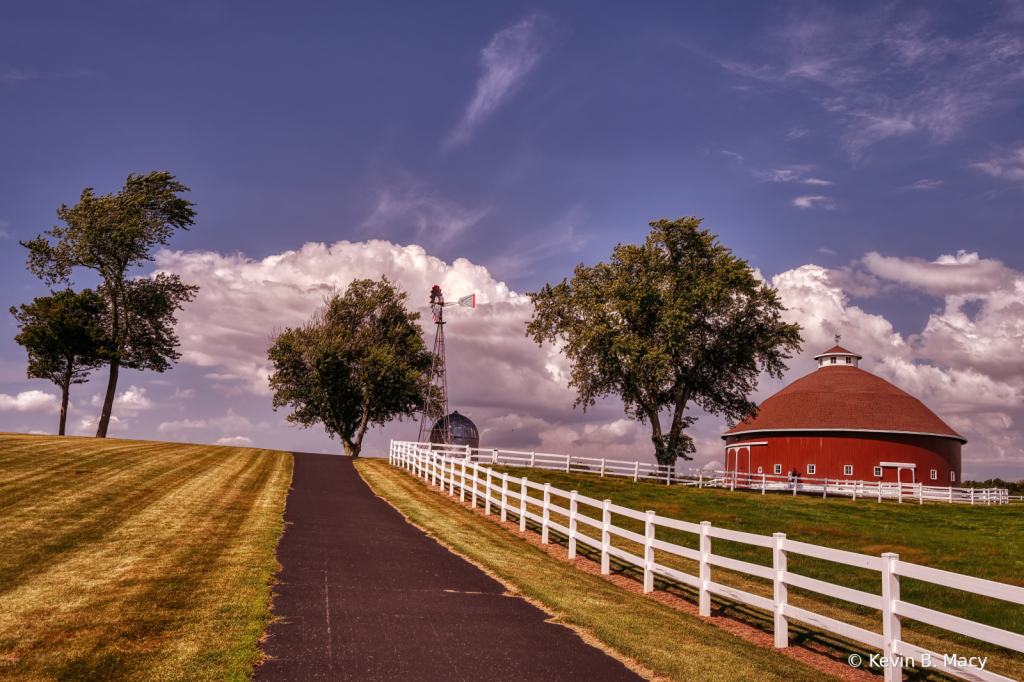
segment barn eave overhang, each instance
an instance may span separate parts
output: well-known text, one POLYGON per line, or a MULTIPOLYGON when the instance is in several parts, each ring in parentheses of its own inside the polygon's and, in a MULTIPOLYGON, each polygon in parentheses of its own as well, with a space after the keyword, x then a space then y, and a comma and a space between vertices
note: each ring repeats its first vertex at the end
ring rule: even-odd
POLYGON ((961 436, 941 433, 910 431, 866 429, 830 428, 787 428, 783 429, 752 429, 748 431, 725 433, 720 437, 724 440, 732 436, 744 438, 754 438, 762 434, 788 432, 821 433, 866 433, 929 436, 953 439, 958 441, 962 444, 966 444, 968 440, 961 436))

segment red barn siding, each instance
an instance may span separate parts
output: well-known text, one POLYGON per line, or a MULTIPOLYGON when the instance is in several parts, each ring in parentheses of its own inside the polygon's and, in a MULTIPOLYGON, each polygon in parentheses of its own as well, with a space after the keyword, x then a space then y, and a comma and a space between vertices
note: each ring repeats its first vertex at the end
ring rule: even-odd
MULTIPOLYGON (((727 445, 745 442, 767 442, 767 445, 750 446, 749 473, 773 474, 773 465, 781 463, 783 475, 795 470, 803 477, 808 477, 807 465, 814 464, 817 468, 813 478, 824 478, 875 481, 874 468, 882 462, 917 464, 914 481, 928 485, 949 486, 951 472, 956 474, 955 486, 961 484, 961 442, 951 438, 913 434, 810 432, 747 432, 728 436, 727 445), (844 475, 844 465, 853 465, 853 475, 844 475), (929 473, 933 469, 937 471, 937 480, 932 480, 929 473)), ((737 448, 726 451, 726 470, 748 471, 747 448, 737 448), (737 458, 736 449, 741 453, 737 458)), ((897 469, 883 468, 882 481, 893 482, 897 480, 897 469)), ((904 483, 909 481, 909 472, 903 471, 904 483)))

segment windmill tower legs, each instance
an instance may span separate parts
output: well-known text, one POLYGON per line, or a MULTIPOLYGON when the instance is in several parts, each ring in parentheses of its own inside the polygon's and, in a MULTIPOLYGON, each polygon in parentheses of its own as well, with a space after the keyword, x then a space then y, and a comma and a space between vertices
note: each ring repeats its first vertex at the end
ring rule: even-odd
POLYGON ((431 431, 434 424, 440 421, 441 441, 446 444, 451 444, 451 434, 449 425, 446 421, 442 421, 448 413, 448 398, 446 374, 445 357, 444 322, 440 320, 436 324, 436 332, 433 353, 433 359, 428 383, 425 389, 424 402, 424 409, 421 416, 418 442, 425 443, 431 441, 431 431))

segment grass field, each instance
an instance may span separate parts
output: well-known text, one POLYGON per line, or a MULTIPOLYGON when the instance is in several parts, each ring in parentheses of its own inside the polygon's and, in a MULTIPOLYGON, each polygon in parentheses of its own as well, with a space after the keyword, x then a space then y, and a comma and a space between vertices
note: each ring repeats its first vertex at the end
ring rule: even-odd
MULTIPOLYGON (((1016 585, 1024 585, 1024 508, 1019 505, 987 506, 882 503, 860 500, 778 495, 673 486, 543 470, 495 467, 500 470, 598 499, 610 499, 617 505, 692 522, 709 521, 719 527, 765 535, 783 531, 792 539, 876 556, 884 552, 896 552, 906 561, 1016 585)), ((1024 607, 903 578, 901 588, 903 600, 1018 633, 1024 633, 1024 607)), ((1024 671, 1024 656, 908 620, 904 623, 905 639, 938 652, 990 656, 987 668, 1019 679, 1024 671)), ((877 595, 882 591, 877 573, 791 554, 789 570, 877 595)), ((880 616, 875 611, 790 587, 791 603, 881 633, 880 616)), ((841 651, 865 653, 865 647, 791 622, 791 641, 813 642, 841 651)), ((770 550, 714 539, 714 553, 758 564, 771 566, 770 550)), ((713 567, 713 580, 771 598, 770 582, 713 567)), ((732 616, 771 632, 771 617, 762 611, 713 596, 713 603, 732 616)), ((696 549, 696 539, 690 534, 658 528, 657 538, 696 549)), ((696 563, 659 551, 658 562, 696 575, 696 563)), ((657 584, 696 602, 696 591, 684 586, 670 584, 658 578, 657 584)), ((613 524, 643 534, 643 523, 613 514, 613 524)), ((613 544, 642 557, 641 548, 628 540, 613 537, 613 544)), ((639 568, 618 564, 619 570, 640 577, 639 568)), ((580 523, 580 531, 598 537, 598 531, 580 523)), ((936 674, 920 672, 909 679, 929 679, 936 674)), ((581 506, 581 510, 599 519, 601 512, 581 506)), ((597 559, 599 555, 580 546, 580 552, 597 559)), ((565 525, 565 520, 552 513, 552 519, 565 525)))
POLYGON ((273 553, 282 530, 282 513, 291 478, 292 458, 287 453, 264 450, 133 441, 0 434, 0 679, 9 680, 247 680, 259 656, 258 641, 271 617, 269 610, 271 576, 279 568, 273 553))
POLYGON ((497 525, 462 508, 384 460, 358 459, 356 466, 375 491, 402 511, 408 518, 463 555, 489 568, 499 577, 556 614, 560 621, 582 628, 604 643, 670 680, 688 681, 694 680, 813 680, 834 679, 769 649, 760 648, 722 630, 619 587, 554 558, 497 525))

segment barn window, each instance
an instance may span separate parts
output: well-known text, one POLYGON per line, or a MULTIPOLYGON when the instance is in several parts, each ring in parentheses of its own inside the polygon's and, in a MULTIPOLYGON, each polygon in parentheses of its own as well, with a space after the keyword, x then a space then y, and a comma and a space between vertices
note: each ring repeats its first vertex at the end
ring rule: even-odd
POLYGON ((852 362, 852 358, 848 356, 846 358, 846 364, 851 364, 852 362))
POLYGON ((780 464, 775 464, 773 470, 774 474, 779 475, 782 473, 782 465, 780 464))
POLYGON ((808 464, 810 465, 807 465, 807 474, 810 475, 815 475, 816 473, 816 465, 812 464, 808 464))
POLYGON ((930 471, 930 476, 931 480, 937 480, 938 478, 937 474, 937 470, 934 470, 934 469, 930 471))
POLYGON ((844 475, 847 476, 852 476, 853 474, 853 466, 851 465, 844 465, 844 475))
POLYGON ((874 476, 877 477, 881 477, 882 475, 882 468, 883 467, 878 466, 874 467, 874 476))
POLYGON ((831 358, 831 364, 836 364, 836 357, 834 356, 832 357, 831 358))
POLYGON ((953 482, 957 481, 956 480, 955 472, 951 472, 951 479, 949 479, 953 482))

